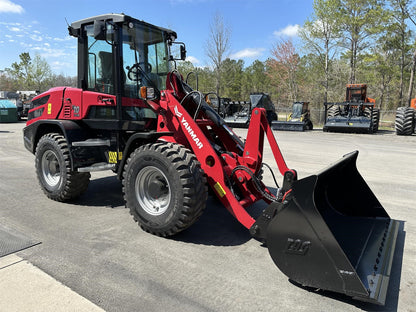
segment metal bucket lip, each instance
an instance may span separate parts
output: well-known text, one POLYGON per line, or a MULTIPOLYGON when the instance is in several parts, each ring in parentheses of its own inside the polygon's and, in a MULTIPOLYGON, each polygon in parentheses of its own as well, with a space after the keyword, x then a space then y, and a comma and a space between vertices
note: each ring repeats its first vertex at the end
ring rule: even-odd
MULTIPOLYGON (((294 182, 291 197, 282 210, 277 213, 267 229, 267 240, 270 254, 279 269, 291 279, 303 285, 343 293, 358 300, 384 305, 388 289, 390 271, 394 254, 398 228, 395 220, 391 219, 382 207, 384 212, 373 216, 371 211, 361 216, 346 215, 347 219, 352 220, 357 219, 360 225, 362 220, 374 220, 368 222, 380 229, 383 222, 389 222, 389 229, 387 235, 387 246, 379 258, 380 268, 372 279, 371 287, 369 287, 373 268, 372 257, 374 250, 374 246, 378 246, 380 230, 363 232, 361 241, 355 249, 354 243, 348 247, 345 243, 345 238, 339 238, 339 231, 333 231, 333 227, 337 225, 342 218, 331 224, 327 224, 332 220, 330 215, 322 216, 321 201, 317 200, 315 192, 322 192, 326 183, 330 183, 331 179, 346 170, 351 174, 352 179, 359 178, 361 185, 367 185, 356 168, 356 161, 359 151, 353 151, 345 155, 316 174, 294 182), (319 277, 308 281, 309 273, 313 265, 308 269, 301 268, 303 261, 298 249, 294 254, 287 254, 287 242, 285 242, 289 237, 298 238, 301 243, 293 245, 289 248, 303 248, 302 242, 310 242, 308 245, 309 253, 304 259, 315 261, 320 258, 309 258, 313 248, 320 248, 322 255, 331 267, 332 275, 336 282, 332 283, 325 282, 319 277), (288 227, 303 223, 309 230, 288 227), (368 253, 362 262, 361 256, 358 251, 368 253), (297 267, 293 266, 292 261, 299 262, 297 267), (355 253, 353 260, 349 257, 355 253), (306 273, 307 279, 301 275, 306 273), (354 245, 355 251, 350 248, 354 245), (320 182, 324 183, 319 186, 320 182)), ((370 193, 371 204, 379 204, 378 200, 367 186, 364 191, 370 193)), ((322 269, 328 273, 328 269, 322 269)), ((307 268, 311 264, 306 264, 307 268)))
POLYGON ((337 161, 330 164, 326 167, 322 169, 312 176, 316 176, 317 178, 320 176, 325 175, 325 172, 327 172, 331 169, 335 167, 341 163, 346 162, 349 160, 353 161, 355 163, 357 159, 359 152, 358 150, 355 150, 346 154, 345 154, 339 159, 337 161))

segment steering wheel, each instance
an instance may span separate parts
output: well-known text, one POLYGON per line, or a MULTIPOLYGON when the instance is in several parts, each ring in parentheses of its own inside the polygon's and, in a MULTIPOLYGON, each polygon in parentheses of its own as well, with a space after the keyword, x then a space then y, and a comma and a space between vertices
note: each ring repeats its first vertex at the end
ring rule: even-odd
POLYGON ((142 70, 146 73, 150 73, 152 71, 152 67, 150 63, 146 62, 140 62, 135 64, 131 67, 127 66, 126 68, 128 71, 127 76, 130 80, 135 81, 140 81, 141 79, 141 71, 142 70), (140 66, 140 70, 139 71, 139 68, 140 66))

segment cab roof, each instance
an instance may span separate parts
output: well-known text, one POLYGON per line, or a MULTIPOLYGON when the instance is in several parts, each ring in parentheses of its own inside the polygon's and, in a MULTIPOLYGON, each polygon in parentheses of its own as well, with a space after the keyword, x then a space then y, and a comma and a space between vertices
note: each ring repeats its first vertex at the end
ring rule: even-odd
POLYGON ((123 13, 115 14, 117 13, 111 13, 107 14, 104 14, 91 17, 76 21, 70 24, 72 25, 69 27, 76 31, 80 29, 82 25, 88 24, 92 23, 97 20, 102 21, 111 21, 114 23, 120 23, 132 21, 133 22, 137 22, 141 24, 151 26, 155 28, 159 29, 173 35, 177 38, 177 33, 172 30, 165 28, 159 27, 134 18, 123 13))

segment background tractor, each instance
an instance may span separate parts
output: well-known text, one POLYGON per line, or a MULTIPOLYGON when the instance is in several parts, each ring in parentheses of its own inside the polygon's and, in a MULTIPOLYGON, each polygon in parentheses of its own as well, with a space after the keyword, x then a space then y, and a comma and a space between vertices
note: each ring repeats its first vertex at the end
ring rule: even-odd
POLYGON ((233 101, 229 99, 225 99, 221 101, 218 110, 224 119, 227 124, 231 127, 236 128, 248 128, 250 122, 252 110, 257 107, 260 108, 264 108, 266 112, 267 119, 270 125, 272 121, 277 120, 277 116, 274 105, 270 97, 267 93, 260 92, 250 93, 250 101, 233 101))
POLYGON ((153 234, 166 237, 174 235, 194 224, 204 211, 209 188, 227 210, 258 240, 265 243, 274 262, 292 280, 303 285, 342 293, 360 300, 384 304, 399 224, 397 220, 392 220, 358 172, 356 165, 357 151, 350 153, 317 174, 298 180, 296 171, 288 168, 270 127, 265 108, 256 107, 252 110, 246 141, 237 136, 216 111, 206 103, 204 94, 191 88, 172 66, 174 60, 171 50, 176 45, 183 61, 186 53, 184 43, 174 43, 177 36, 174 31, 152 25, 123 14, 106 14, 72 22, 68 33, 78 39, 78 88, 56 87, 35 97, 23 132, 25 147, 34 154, 37 177, 41 188, 48 198, 58 201, 72 201, 87 190, 91 171, 112 170, 121 181, 126 205, 134 219, 142 229, 153 234), (263 153, 266 137, 283 181, 276 191, 269 189, 262 181, 264 172, 263 153), (249 208, 257 201, 269 203, 260 215, 253 213, 249 208))
POLYGON ((324 103, 325 109, 325 123, 322 131, 353 132, 374 133, 378 131, 380 115, 380 111, 376 106, 375 100, 367 97, 367 84, 347 84, 346 89, 346 98, 345 102, 331 103, 324 103))
POLYGON ((310 117, 309 102, 294 102, 292 107, 292 111, 289 115, 286 121, 272 121, 272 130, 294 131, 298 131, 313 130, 313 124, 310 117))

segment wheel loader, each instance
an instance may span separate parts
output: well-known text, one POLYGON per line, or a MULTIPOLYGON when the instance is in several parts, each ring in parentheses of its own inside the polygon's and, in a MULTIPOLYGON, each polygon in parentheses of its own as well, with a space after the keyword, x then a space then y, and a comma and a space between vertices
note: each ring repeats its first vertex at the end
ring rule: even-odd
POLYGON ((292 106, 292 111, 288 116, 286 121, 274 121, 270 124, 273 130, 288 131, 298 131, 313 130, 313 124, 310 117, 309 102, 294 102, 292 106))
POLYGON ((35 167, 39 184, 46 196, 55 201, 72 201, 87 190, 91 171, 112 170, 122 182, 125 203, 135 221, 147 232, 164 237, 172 236, 194 224, 204 211, 209 188, 227 210, 259 241, 265 243, 273 260, 282 272, 292 280, 302 285, 338 292, 357 299, 384 305, 398 230, 398 221, 392 220, 370 189, 356 168, 357 151, 350 153, 319 173, 299 180, 296 171, 287 166, 268 122, 265 108, 253 108, 246 141, 236 135, 213 108, 206 103, 204 94, 191 88, 174 68, 175 59, 185 59, 186 49, 183 43, 176 42, 177 34, 171 30, 155 26, 123 14, 105 14, 73 22, 69 27, 69 34, 78 39, 78 87, 55 87, 33 98, 27 123, 23 133, 25 147, 35 155, 35 167), (263 149, 267 139, 283 181, 275 193, 262 182, 264 172, 263 149), (269 204, 257 219, 250 214, 250 206, 261 199, 269 204), (174 58, 171 51, 176 48, 180 55, 174 58))
POLYGON ((346 89, 346 99, 344 102, 324 103, 325 109, 325 123, 323 127, 323 131, 366 133, 374 133, 378 131, 380 115, 380 112, 376 105, 375 99, 367 97, 367 84, 347 84, 346 89))

